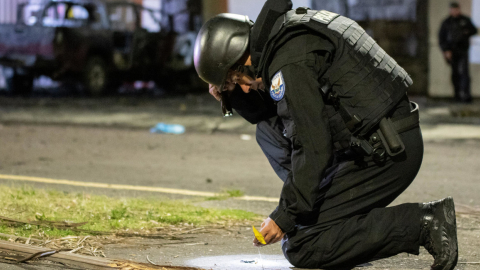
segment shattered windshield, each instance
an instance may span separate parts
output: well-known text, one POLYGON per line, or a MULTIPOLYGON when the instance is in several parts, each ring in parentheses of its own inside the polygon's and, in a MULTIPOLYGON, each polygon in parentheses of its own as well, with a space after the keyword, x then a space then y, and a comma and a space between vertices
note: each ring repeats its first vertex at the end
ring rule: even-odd
POLYGON ((23 6, 20 19, 22 24, 29 25, 35 25, 39 24, 48 27, 79 27, 84 26, 90 22, 96 20, 91 20, 89 11, 82 5, 58 2, 53 2, 47 5, 33 4, 27 4, 23 6))
POLYGON ((117 4, 108 6, 108 10, 110 25, 113 30, 120 31, 134 31, 138 26, 150 32, 160 32, 162 28, 160 22, 162 15, 160 11, 153 10, 132 5, 128 4, 120 5, 122 4, 117 4))
POLYGON ((143 28, 150 32, 160 32, 161 30, 161 26, 160 22, 161 18, 161 13, 158 11, 151 10, 147 9, 142 9, 141 14, 141 18, 142 28, 143 28))

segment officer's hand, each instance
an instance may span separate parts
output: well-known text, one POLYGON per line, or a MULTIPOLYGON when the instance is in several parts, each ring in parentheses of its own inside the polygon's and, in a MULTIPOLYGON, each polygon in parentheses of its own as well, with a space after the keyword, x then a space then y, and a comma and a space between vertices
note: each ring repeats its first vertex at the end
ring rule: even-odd
POLYGON ((451 62, 452 58, 452 51, 445 51, 444 54, 444 56, 447 61, 447 62, 451 62))
MULTIPOLYGON (((268 245, 276 243, 282 240, 285 235, 285 234, 275 222, 275 221, 270 218, 268 218, 262 223, 260 232, 264 237, 266 244, 268 245)), ((259 243, 257 239, 255 238, 253 242, 254 246, 263 246, 263 244, 259 243)))
MULTIPOLYGON (((209 84, 209 93, 219 101, 221 101, 221 91, 219 91, 218 87, 214 85, 209 84)), ((221 90, 230 92, 234 90, 236 85, 228 80, 225 83, 224 88, 221 90)))
POLYGON ((213 97, 219 101, 221 101, 221 95, 219 91, 218 92, 218 87, 214 85, 209 84, 209 92, 213 97))

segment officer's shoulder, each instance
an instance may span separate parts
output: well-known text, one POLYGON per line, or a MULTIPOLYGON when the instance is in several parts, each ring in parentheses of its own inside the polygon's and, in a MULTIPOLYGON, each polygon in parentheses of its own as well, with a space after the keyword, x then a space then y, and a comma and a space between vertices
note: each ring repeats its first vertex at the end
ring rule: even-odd
POLYGON ((452 21, 453 19, 453 17, 449 16, 447 17, 443 20, 443 24, 446 24, 452 21))
POLYGON ((308 32, 302 29, 300 30, 293 31, 289 33, 288 32, 283 34, 283 37, 279 38, 274 45, 273 55, 276 56, 288 53, 290 54, 295 52, 300 53, 304 51, 302 49, 307 41, 308 32))
POLYGON ((285 54, 292 55, 290 56, 304 54, 313 51, 319 50, 326 49, 330 48, 330 42, 320 35, 306 28, 302 29, 297 29, 284 33, 285 39, 280 39, 274 51, 274 56, 277 56, 285 54))
POLYGON ((269 73, 272 75, 279 71, 281 68, 290 64, 306 60, 307 56, 307 50, 306 48, 309 44, 309 40, 312 40, 311 34, 306 31, 297 31, 292 37, 287 39, 282 42, 276 47, 271 59, 272 59, 268 66, 269 73))

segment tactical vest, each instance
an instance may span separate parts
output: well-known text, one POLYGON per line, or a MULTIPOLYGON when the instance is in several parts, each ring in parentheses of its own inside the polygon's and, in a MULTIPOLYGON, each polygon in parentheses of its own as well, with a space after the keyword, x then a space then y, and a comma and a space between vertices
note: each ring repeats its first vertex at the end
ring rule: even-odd
POLYGON ((270 74, 268 74, 268 66, 271 62, 279 40, 293 30, 305 27, 312 30, 330 41, 335 47, 334 57, 331 66, 321 79, 320 83, 325 101, 333 105, 327 111, 330 122, 332 137, 337 149, 347 147, 349 142, 345 140, 352 136, 363 137, 385 117, 406 94, 407 89, 414 83, 405 70, 396 63, 365 31, 359 24, 350 19, 328 11, 317 11, 300 8, 287 12, 280 20, 284 23, 278 23, 272 31, 257 68, 266 85, 270 85, 270 74))

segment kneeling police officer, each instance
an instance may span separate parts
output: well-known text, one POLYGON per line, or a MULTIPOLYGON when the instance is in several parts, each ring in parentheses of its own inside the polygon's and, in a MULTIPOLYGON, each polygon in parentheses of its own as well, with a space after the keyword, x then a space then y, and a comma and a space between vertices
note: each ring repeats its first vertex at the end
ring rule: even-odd
POLYGON ((268 0, 254 25, 245 15, 221 14, 208 21, 200 31, 195 47, 195 66, 200 77, 210 85, 210 93, 222 102, 223 113, 227 116, 232 114, 232 107, 248 121, 257 125, 257 140, 274 170, 284 183, 278 206, 263 223, 261 231, 267 243, 272 244, 281 241, 284 255, 294 266, 304 268, 346 268, 406 252, 418 255, 420 246, 424 246, 435 258, 431 269, 454 270, 458 256, 454 202, 452 198, 426 203, 409 203, 387 208, 413 181, 421 166, 423 155, 423 142, 419 125, 418 105, 409 101, 406 92, 413 82, 405 70, 400 66, 353 20, 328 11, 317 11, 304 8, 293 10, 291 2, 284 0, 268 0))

